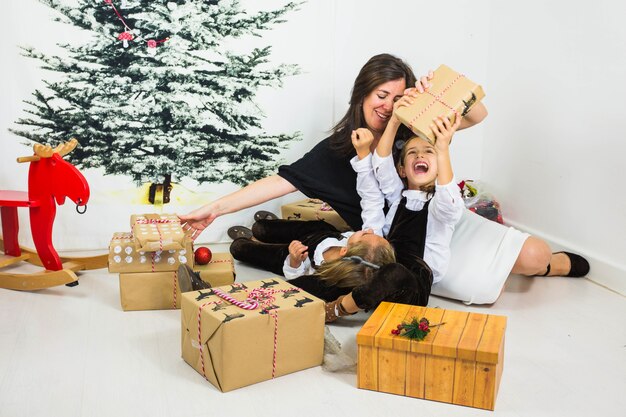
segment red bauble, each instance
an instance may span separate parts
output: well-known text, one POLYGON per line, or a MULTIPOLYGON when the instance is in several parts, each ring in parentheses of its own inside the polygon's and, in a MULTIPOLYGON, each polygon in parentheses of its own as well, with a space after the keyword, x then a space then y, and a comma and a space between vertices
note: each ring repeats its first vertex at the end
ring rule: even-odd
POLYGON ((195 263, 201 265, 205 265, 209 263, 211 261, 212 257, 212 253, 209 248, 205 247, 198 247, 195 251, 194 255, 195 263))

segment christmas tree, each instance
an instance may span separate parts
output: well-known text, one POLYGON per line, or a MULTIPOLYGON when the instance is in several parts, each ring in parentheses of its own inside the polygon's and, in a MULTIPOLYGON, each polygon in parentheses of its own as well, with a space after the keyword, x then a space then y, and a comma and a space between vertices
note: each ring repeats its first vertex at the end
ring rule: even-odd
POLYGON ((260 36, 260 32, 282 22, 286 13, 297 8, 300 3, 289 3, 277 10, 246 13, 237 0, 131 0, 77 0, 72 7, 57 0, 40 0, 59 13, 56 21, 74 25, 87 32, 80 45, 60 44, 67 56, 49 56, 29 47, 23 47, 24 55, 43 62, 42 68, 63 74, 60 81, 44 80, 47 91, 36 90, 25 111, 31 115, 15 122, 28 128, 10 130, 30 140, 54 145, 75 136, 82 145, 71 154, 71 161, 81 168, 103 168, 106 174, 130 174, 136 183, 191 179, 201 182, 231 182, 242 185, 276 171, 278 153, 288 142, 298 138, 298 133, 271 135, 264 132, 261 125, 262 115, 254 100, 259 87, 281 87, 283 78, 297 73, 297 66, 284 64, 273 66, 269 63, 270 47, 256 48, 240 54, 227 50, 227 42, 247 36, 260 36))

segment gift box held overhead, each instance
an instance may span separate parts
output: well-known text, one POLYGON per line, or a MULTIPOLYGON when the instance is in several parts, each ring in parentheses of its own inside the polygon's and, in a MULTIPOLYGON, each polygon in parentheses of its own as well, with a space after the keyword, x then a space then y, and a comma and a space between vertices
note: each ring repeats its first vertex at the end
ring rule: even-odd
POLYGON ((395 113, 399 120, 413 131, 416 135, 433 143, 437 140, 430 127, 434 118, 441 116, 448 117, 453 124, 457 116, 465 116, 477 102, 481 100, 485 95, 481 86, 473 82, 463 75, 456 72, 445 65, 441 65, 434 73, 434 78, 430 80, 431 86, 428 90, 418 96, 410 106, 399 107, 395 113))
POLYGON ((186 239, 183 243, 183 249, 172 249, 153 252, 138 251, 135 246, 135 240, 132 234, 121 232, 115 232, 109 245, 108 268, 109 272, 113 273, 124 272, 150 272, 173 271, 177 270, 180 264, 186 264, 193 267, 193 245, 191 239, 186 239))
POLYGON ((182 297, 181 315, 182 325, 182 358, 216 387, 224 392, 318 365, 322 363, 324 338, 324 302, 278 278, 271 278, 264 280, 247 282, 222 287, 184 293, 182 297))
POLYGON ((506 317, 500 316, 430 308, 382 302, 357 334, 358 358, 357 384, 360 388, 485 409, 493 410, 502 373, 504 358, 504 340, 506 325, 506 317), (428 322, 421 323, 424 317, 428 322))
POLYGON ((332 225, 341 232, 347 231, 351 230, 350 226, 345 222, 333 208, 323 201, 316 199, 306 199, 281 206, 281 214, 283 219, 292 220, 322 220, 332 225))

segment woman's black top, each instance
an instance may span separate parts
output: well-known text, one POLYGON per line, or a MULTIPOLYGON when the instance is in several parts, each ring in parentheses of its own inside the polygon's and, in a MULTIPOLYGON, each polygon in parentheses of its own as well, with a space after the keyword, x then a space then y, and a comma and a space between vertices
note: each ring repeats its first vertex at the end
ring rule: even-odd
POLYGON ((356 153, 342 157, 336 156, 329 146, 329 137, 319 143, 310 151, 297 161, 289 165, 279 166, 278 175, 286 180, 308 197, 319 199, 329 204, 346 222, 354 230, 361 230, 362 226, 360 198, 356 190, 356 175, 349 161, 356 153))

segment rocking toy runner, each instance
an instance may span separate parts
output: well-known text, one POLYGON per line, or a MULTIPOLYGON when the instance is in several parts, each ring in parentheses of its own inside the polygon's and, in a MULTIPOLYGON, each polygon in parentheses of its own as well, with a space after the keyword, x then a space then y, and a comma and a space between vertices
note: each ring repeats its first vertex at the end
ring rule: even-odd
POLYGON ((0 211, 2 223, 2 239, 0 239, 0 249, 4 249, 4 255, 0 255, 0 269, 24 260, 45 268, 44 271, 26 274, 0 271, 0 288, 19 290, 36 290, 64 284, 70 286, 78 285, 78 278, 74 272, 81 270, 102 268, 106 266, 107 255, 81 258, 60 258, 52 243, 52 232, 56 211, 56 204, 62 205, 67 197, 74 202, 79 213, 84 213, 90 194, 88 183, 82 174, 71 164, 61 158, 74 149, 78 143, 75 138, 54 148, 38 144, 33 145, 35 155, 17 158, 18 162, 30 162, 28 182, 28 192, 0 190, 0 211), (17 207, 29 207, 31 231, 36 251, 21 247, 18 242, 18 233, 19 227, 17 207))

